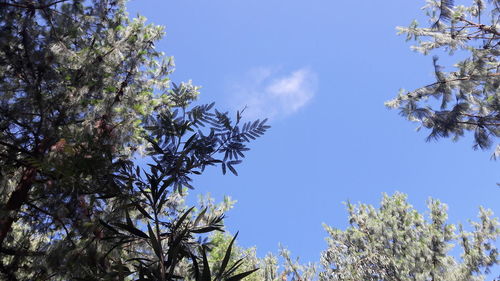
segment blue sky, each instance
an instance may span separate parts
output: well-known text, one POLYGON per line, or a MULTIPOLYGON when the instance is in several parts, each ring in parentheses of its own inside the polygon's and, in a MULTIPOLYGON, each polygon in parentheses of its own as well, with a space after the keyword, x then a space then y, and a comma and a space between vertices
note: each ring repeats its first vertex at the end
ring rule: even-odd
MULTIPOLYGON (((215 101, 219 109, 235 111, 246 105, 248 118, 270 118, 271 130, 264 137, 253 143, 245 161, 239 168, 239 176, 222 176, 217 168, 196 179, 197 193, 210 192, 217 200, 228 194, 238 201, 225 222, 231 232, 240 231, 239 243, 244 246, 257 246, 259 256, 276 251, 280 242, 303 261, 317 261, 320 253, 326 246, 322 222, 343 229, 347 224, 344 201, 378 204, 383 192, 391 194, 396 191, 407 193, 412 204, 423 212, 428 197, 438 198, 449 205, 450 223, 463 222, 476 217, 480 205, 490 208, 498 215, 500 194, 498 171, 499 163, 490 160, 491 151, 472 151, 472 139, 466 138, 456 143, 448 139, 425 143, 426 131, 415 132, 416 126, 398 115, 398 111, 385 109, 384 102, 395 96, 400 88, 413 89, 433 82, 432 58, 409 51, 410 44, 396 34, 395 26, 407 25, 414 19, 426 20, 420 10, 425 1, 384 0, 336 1, 329 0, 290 1, 265 0, 241 1, 229 0, 193 1, 131 0, 128 5, 131 16, 138 14, 148 17, 149 22, 166 26, 166 37, 156 47, 175 58, 177 68, 171 79, 178 82, 192 79, 194 84, 203 86, 199 103, 215 101)), ((454 61, 444 56, 443 61, 454 61)))

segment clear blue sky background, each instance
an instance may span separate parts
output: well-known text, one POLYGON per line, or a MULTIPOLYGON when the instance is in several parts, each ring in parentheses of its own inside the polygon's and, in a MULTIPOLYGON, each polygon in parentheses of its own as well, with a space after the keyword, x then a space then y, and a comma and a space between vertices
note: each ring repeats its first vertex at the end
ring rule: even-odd
POLYGON ((199 103, 216 102, 219 108, 234 111, 248 105, 247 114, 252 118, 271 117, 272 129, 264 137, 253 143, 245 161, 239 168, 239 176, 222 176, 219 169, 213 169, 196 179, 197 193, 211 192, 219 201, 226 193, 239 201, 229 214, 226 223, 231 232, 240 231, 239 243, 245 247, 257 246, 259 257, 277 249, 280 242, 304 261, 318 261, 320 252, 326 247, 322 223, 345 229, 347 222, 343 201, 363 202, 377 205, 383 192, 391 194, 396 191, 407 193, 412 204, 423 212, 428 197, 438 198, 449 205, 450 222, 467 222, 467 218, 475 218, 480 205, 490 208, 499 215, 500 190, 497 186, 499 163, 489 159, 492 152, 473 151, 471 138, 467 138, 455 143, 448 139, 429 143, 425 143, 426 131, 415 132, 416 125, 399 116, 397 111, 385 109, 384 102, 395 96, 400 88, 412 89, 433 82, 432 58, 412 52, 402 36, 396 36, 395 26, 408 24, 415 18, 425 20, 420 8, 425 1, 383 0, 340 1, 324 0, 298 1, 259 0, 245 1, 227 0, 197 1, 131 0, 128 5, 131 17, 138 13, 147 17, 151 23, 166 25, 167 36, 156 47, 175 57, 177 67, 172 79, 178 81, 193 80, 194 84, 203 86, 199 103))

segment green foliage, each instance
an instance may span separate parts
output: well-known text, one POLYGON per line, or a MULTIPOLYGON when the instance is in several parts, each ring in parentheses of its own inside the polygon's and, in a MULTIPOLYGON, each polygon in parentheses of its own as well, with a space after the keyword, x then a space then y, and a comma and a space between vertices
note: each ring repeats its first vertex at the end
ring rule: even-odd
MULTIPOLYGON (((263 281, 304 280, 313 280, 316 275, 316 268, 314 264, 310 264, 304 265, 299 263, 298 259, 296 260, 292 259, 289 251, 281 246, 279 253, 280 262, 277 256, 269 253, 263 258, 257 258, 256 247, 245 249, 237 245, 233 245, 231 257, 232 262, 242 261, 240 268, 237 272, 246 272, 256 268, 260 269, 245 279, 247 281, 263 281)), ((209 254, 209 260, 214 268, 218 268, 221 258, 230 244, 232 238, 229 234, 217 232, 212 234, 211 247, 209 254)))
MULTIPOLYGON (((429 19, 431 27, 419 27, 419 23, 415 21, 408 27, 398 27, 399 33, 407 35, 407 40, 415 40, 418 44, 411 49, 427 55, 432 51, 443 50, 451 55, 456 54, 466 58, 456 62, 453 66, 455 70, 448 72, 444 71, 444 67, 438 64, 438 57, 434 56, 433 60, 436 82, 427 85, 413 91, 401 90, 396 98, 386 103, 388 107, 400 109, 401 114, 409 120, 417 122, 431 131, 428 140, 437 139, 443 137, 451 137, 455 140, 461 137, 467 132, 474 132, 474 149, 488 149, 500 133, 500 65, 498 58, 500 51, 500 32, 498 28, 500 20, 500 2, 496 0, 475 0, 470 6, 454 5, 454 1, 448 0, 430 0, 424 8, 429 19)), ((500 147, 498 145, 493 157, 500 156, 500 147)))
POLYGON ((350 226, 344 231, 325 226, 328 233, 328 249, 322 253, 321 264, 324 269, 319 275, 319 280, 397 280, 404 281, 433 280, 437 281, 484 280, 484 273, 488 273, 490 268, 498 264, 498 250, 494 244, 500 233, 498 220, 492 217, 492 212, 481 208, 479 215, 480 222, 472 222, 473 231, 466 231, 461 225, 457 227, 447 223, 446 205, 434 199, 428 200, 428 219, 407 203, 405 195, 397 193, 390 197, 385 194, 379 208, 364 204, 355 205, 347 203, 350 226), (454 246, 459 244, 462 251, 459 260, 449 253, 454 246))
MULTIPOLYGON (((237 176, 236 167, 244 158, 248 143, 264 134, 267 129, 266 120, 243 123, 240 111, 234 118, 215 109, 214 104, 191 106, 200 90, 190 82, 175 84, 168 79, 175 63, 153 47, 163 35, 163 27, 145 24, 145 18, 129 20, 123 1, 91 0, 7 0, 0 3, 0 148, 0 278, 7 280, 189 280, 197 281, 226 280, 380 280, 482 280, 482 275, 499 262, 493 241, 499 236, 498 223, 487 210, 481 209, 479 222, 472 223, 472 232, 446 223, 446 206, 435 200, 429 200, 429 220, 407 204, 405 195, 385 196, 379 209, 366 205, 348 205, 350 226, 345 232, 327 227, 329 248, 322 255, 323 270, 318 274, 314 265, 302 265, 285 249, 281 249, 282 266, 278 266, 278 258, 271 255, 258 259, 255 250, 238 247, 234 237, 216 232, 224 229, 224 213, 232 204, 229 199, 217 207, 209 199, 202 201, 200 209, 185 206, 184 199, 195 175, 201 175, 207 166, 220 166, 223 174, 228 171, 237 176), (460 260, 448 254, 454 241, 463 249, 460 260), (139 167, 134 161, 138 156, 148 165, 139 167)), ((466 53, 470 56, 456 65, 456 72, 445 73, 434 59, 437 82, 412 92, 403 92, 388 105, 400 108, 404 116, 431 129, 431 138, 463 135, 465 131, 475 131, 476 147, 487 148, 498 131, 499 116, 498 31, 499 2, 476 0, 471 7, 453 6, 453 1, 427 1, 432 28, 419 28, 417 23, 400 30, 419 43, 415 50, 425 53, 438 48, 466 53), (442 101, 439 111, 423 105, 431 96, 442 101), (482 25, 485 13, 491 22, 482 25), (420 41, 426 36, 432 41, 420 41)))
MULTIPOLYGON (((9 1, 0 2, 0 212, 0 277, 7 280, 175 280, 191 278, 198 281, 219 280, 240 280, 252 272, 236 272, 237 267, 226 254, 217 268, 209 267, 207 252, 209 242, 202 239, 207 233, 223 230, 223 214, 205 209, 199 212, 184 206, 182 190, 186 187, 193 188, 190 177, 202 174, 206 166, 220 165, 224 174, 228 168, 234 175, 249 141, 262 135, 269 127, 261 120, 240 125, 241 116, 238 112, 234 121, 226 114, 213 109, 213 104, 191 107, 198 94, 198 88, 190 83, 171 84, 168 76, 174 68, 173 60, 155 49, 154 44, 164 35, 162 26, 145 25, 145 18, 129 20, 123 1, 83 0, 39 1, 9 1), (139 168, 133 161, 138 155, 149 161, 147 169, 139 168)), ((232 243, 226 247, 226 253, 231 253, 232 243)))
MULTIPOLYGON (((251 271, 258 268, 259 270, 250 275, 245 278, 246 281, 271 281, 294 280, 312 280, 316 272, 316 268, 314 264, 301 265, 298 260, 292 259, 289 251, 281 246, 278 257, 269 252, 264 258, 257 257, 257 247, 243 248, 233 241, 233 236, 226 232, 212 232, 210 235, 210 241, 208 245, 208 260, 211 268, 218 271, 226 254, 231 244, 231 254, 229 260, 229 264, 240 264, 235 273, 242 273, 251 271)), ((219 215, 231 209, 236 202, 227 197, 220 204, 215 204, 213 199, 209 196, 199 198, 199 205, 205 209, 213 216, 219 215)))
MULTIPOLYGON (((437 200, 429 199, 427 212, 423 214, 414 209, 407 201, 406 195, 397 193, 392 196, 384 195, 379 208, 364 204, 347 204, 349 227, 344 230, 337 229, 324 225, 329 235, 327 239, 328 247, 321 255, 320 267, 314 264, 301 264, 298 259, 292 259, 289 251, 281 246, 278 257, 270 254, 263 258, 257 257, 255 248, 244 248, 232 243, 231 263, 244 258, 240 270, 247 271, 257 268, 261 269, 244 280, 273 281, 293 280, 298 281, 315 280, 326 281, 337 280, 350 281, 360 280, 439 281, 459 281, 484 280, 489 270, 499 264, 498 253, 495 242, 500 235, 499 220, 494 218, 491 211, 480 208, 479 221, 470 223, 469 231, 461 225, 455 225, 447 223, 447 206, 437 200)), ((212 233, 208 259, 211 267, 216 269, 220 263, 232 241, 232 237, 226 233, 212 233)))

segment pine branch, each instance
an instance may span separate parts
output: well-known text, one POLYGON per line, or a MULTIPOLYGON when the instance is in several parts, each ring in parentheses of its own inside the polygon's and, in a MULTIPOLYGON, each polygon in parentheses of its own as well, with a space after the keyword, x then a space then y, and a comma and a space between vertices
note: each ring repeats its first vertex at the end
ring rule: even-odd
POLYGON ((486 25, 484 24, 476 23, 468 20, 463 17, 461 17, 460 20, 474 27, 476 27, 485 32, 493 34, 497 36, 500 36, 500 32, 496 30, 497 29, 493 26, 486 25))
POLYGON ((446 20, 446 21, 451 19, 451 14, 454 3, 454 0, 441 0, 438 9, 439 7, 440 14, 436 22, 433 25, 432 24, 433 28, 437 28, 442 20, 446 20))
POLYGON ((474 125, 479 127, 486 126, 500 126, 500 123, 488 123, 478 122, 462 121, 456 121, 457 123, 470 125, 474 125))
POLYGON ((35 10, 50 8, 50 7, 63 2, 70 1, 68 0, 59 0, 43 5, 37 5, 33 4, 33 1, 26 5, 20 4, 16 2, 11 3, 5 2, 0 2, 0 6, 8 6, 26 9, 35 10))
MULTIPOLYGON (((474 77, 470 76, 464 76, 466 77, 462 77, 451 79, 440 81, 435 82, 424 86, 418 89, 424 89, 433 87, 433 86, 445 84, 452 82, 459 81, 465 81, 470 80, 474 77)), ((414 93, 418 91, 419 90, 417 90, 407 93, 407 97, 408 96, 411 98, 420 98, 421 96, 412 96, 414 93)), ((500 73, 492 73, 488 75, 486 76, 488 77, 500 77, 500 73)))

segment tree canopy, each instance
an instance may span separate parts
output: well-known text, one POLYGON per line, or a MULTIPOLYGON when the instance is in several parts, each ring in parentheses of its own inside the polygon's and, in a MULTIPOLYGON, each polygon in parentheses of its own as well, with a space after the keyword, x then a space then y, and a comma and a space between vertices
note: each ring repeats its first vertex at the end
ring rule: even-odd
MULTIPOLYGON (((434 198, 428 201, 428 215, 420 213, 409 204, 405 194, 384 195, 380 207, 347 203, 349 226, 345 231, 326 226, 328 247, 321 255, 320 265, 301 265, 284 247, 277 256, 258 257, 255 250, 239 247, 235 236, 224 232, 224 215, 233 203, 228 199, 217 205, 207 197, 195 206, 187 206, 185 200, 195 176, 203 175, 207 167, 218 166, 222 173, 238 174, 236 169, 249 149, 249 143, 265 134, 269 127, 264 119, 244 123, 240 110, 234 114, 217 110, 214 104, 194 104, 200 89, 190 82, 173 83, 169 78, 175 66, 173 60, 154 47, 164 34, 163 27, 147 24, 144 17, 129 19, 124 0, 5 0, 0 3, 0 166, 0 280, 160 280, 216 281, 259 280, 265 281, 308 280, 460 281, 482 280, 492 267, 498 265, 498 251, 495 242, 499 235, 498 221, 489 210, 480 208, 479 220, 466 227, 447 223, 447 206, 434 198), (454 245, 459 245, 460 256, 453 254, 454 245)), ((425 8, 430 20, 430 27, 419 27, 417 21, 399 31, 418 43, 413 49, 425 54, 440 50, 466 57, 456 63, 449 73, 433 58, 436 82, 412 91, 402 91, 388 106, 400 109, 402 115, 431 131, 428 139, 447 137, 459 138, 469 131, 474 133, 475 148, 487 149, 500 134, 499 16, 500 1, 474 0, 471 6, 456 5, 450 0, 428 0, 425 8)), ((494 155, 500 155, 500 145, 494 155)))
POLYGON ((172 280, 188 278, 195 280, 239 280, 253 271, 235 273, 240 263, 228 263, 229 255, 223 257, 220 265, 216 271, 210 269, 206 254, 208 241, 203 240, 202 234, 223 229, 223 214, 215 214, 204 209, 197 211, 182 204, 183 190, 192 187, 192 175, 201 175, 207 166, 219 165, 223 172, 237 173, 235 166, 240 163, 249 142, 262 135, 269 127, 262 121, 242 123, 239 111, 233 120, 227 113, 216 110, 214 104, 191 106, 198 94, 198 88, 190 83, 173 84, 168 78, 174 67, 173 60, 154 48, 156 43, 163 35, 163 27, 145 24, 145 18, 129 19, 123 1, 44 0, 35 2, 22 0, 0 2, 0 185, 0 276, 6 280, 154 280, 172 280), (140 167, 132 161, 137 157, 147 157, 148 167, 140 167))
MULTIPOLYGON (((452 224, 448 222, 447 205, 435 199, 428 199, 426 212, 420 212, 409 203, 405 194, 396 193, 391 196, 384 194, 379 207, 361 203, 357 204, 346 203, 348 214, 348 226, 345 230, 323 225, 328 234, 327 240, 328 248, 322 252, 319 264, 301 264, 298 259, 293 259, 289 251, 282 248, 277 256, 269 254, 263 258, 258 258, 255 253, 255 249, 243 249, 237 245, 232 245, 233 259, 246 257, 241 269, 261 268, 255 273, 245 280, 274 281, 278 280, 307 281, 311 280, 328 281, 336 280, 349 281, 367 280, 382 281, 457 281, 486 280, 487 274, 499 264, 497 240, 500 235, 499 221, 491 211, 480 207, 477 221, 470 221, 470 225, 452 224)), ((215 233, 209 259, 219 260, 222 254, 232 240, 228 234, 215 233)), ((217 268, 216 260, 213 268, 217 268)))
POLYGON ((321 264, 324 270, 319 273, 320 280, 392 280, 407 281, 431 280, 435 281, 484 280, 484 273, 488 273, 493 266, 498 265, 498 250, 494 244, 500 233, 498 219, 492 217, 491 211, 480 208, 479 222, 472 222, 472 231, 468 231, 461 225, 457 226, 447 223, 447 206, 434 198, 428 201, 428 218, 416 210, 408 203, 404 194, 397 193, 392 196, 384 195, 379 208, 364 204, 355 205, 347 203, 349 226, 345 231, 325 226, 328 233, 328 249, 322 253, 321 264), (451 254, 454 245, 459 245, 462 251, 459 258, 451 254))
MULTIPOLYGON (((437 53, 433 58, 434 70, 436 81, 427 85, 412 91, 401 90, 396 98, 385 104, 392 108, 399 108, 402 115, 411 121, 418 122, 421 126, 430 130, 428 140, 451 137, 455 140, 461 137, 467 132, 472 132, 474 136, 474 149, 488 149, 500 134, 500 64, 498 60, 500 53, 500 32, 498 27, 500 22, 500 0, 474 0, 469 6, 455 5, 453 0, 430 0, 424 7, 429 20, 429 27, 421 27, 416 20, 408 27, 398 27, 399 34, 406 34, 408 40, 415 40, 417 44, 412 49, 426 55, 432 52, 443 51, 461 58, 454 63, 452 71, 445 71, 445 67, 439 64, 439 59, 437 53)), ((497 157, 500 153, 500 146, 497 147, 493 156, 497 157)))

